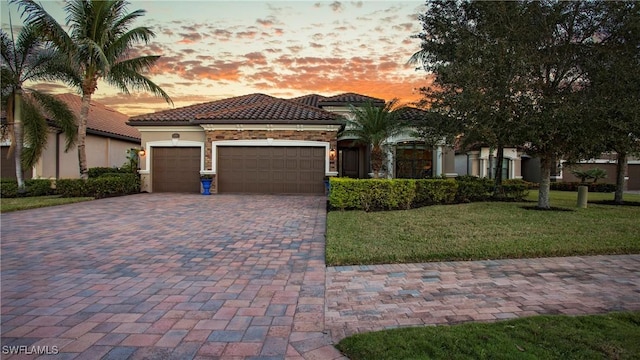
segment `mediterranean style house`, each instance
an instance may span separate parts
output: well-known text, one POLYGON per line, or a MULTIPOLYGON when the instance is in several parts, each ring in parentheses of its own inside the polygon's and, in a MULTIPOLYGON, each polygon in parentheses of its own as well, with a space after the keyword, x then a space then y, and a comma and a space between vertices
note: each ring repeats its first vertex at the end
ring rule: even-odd
MULTIPOLYGON (((353 93, 347 93, 329 97, 313 94, 290 99, 282 99, 262 94, 251 94, 132 117, 127 123, 140 131, 144 155, 140 161, 143 191, 154 192, 200 192, 200 176, 207 175, 214 179, 211 191, 215 193, 299 193, 320 194, 324 192, 323 180, 330 176, 342 176, 356 178, 367 178, 370 172, 368 147, 339 134, 344 125, 343 117, 352 116, 350 109, 368 103, 384 105, 384 100, 353 93)), ((388 139, 390 160, 387 166, 387 176, 413 178, 441 175, 455 176, 453 149, 445 149, 440 146, 432 149, 411 136, 388 139)), ((403 116, 418 116, 421 110, 414 109, 403 116)))
MULTIPOLYGON (((126 124, 128 116, 92 100, 88 118, 86 144, 87 163, 89 168, 96 167, 120 167, 127 161, 127 150, 140 147, 140 133, 134 128, 126 124)), ((74 147, 65 153, 65 140, 59 129, 50 126, 48 136, 47 146, 39 160, 33 168, 25 169, 25 179, 36 178, 48 178, 52 179, 69 178, 79 178, 79 170, 77 148, 74 147)), ((15 178, 15 162, 7 157, 10 144, 9 140, 2 140, 1 178, 15 178)), ((81 97, 73 94, 64 94, 55 96, 65 102, 78 118, 80 117, 81 97)))

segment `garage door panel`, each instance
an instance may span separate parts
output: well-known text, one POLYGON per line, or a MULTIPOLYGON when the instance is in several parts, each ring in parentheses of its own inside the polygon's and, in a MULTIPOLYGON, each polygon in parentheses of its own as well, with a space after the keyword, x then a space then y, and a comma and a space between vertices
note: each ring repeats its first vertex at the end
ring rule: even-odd
POLYGON ((219 192, 272 193, 302 193, 321 194, 325 191, 323 183, 325 162, 325 148, 297 147, 218 147, 218 167, 217 172, 219 192))
POLYGON ((199 170, 200 172, 200 158, 201 152, 199 147, 178 147, 164 148, 154 147, 152 150, 152 192, 193 192, 198 193, 200 189, 199 170))

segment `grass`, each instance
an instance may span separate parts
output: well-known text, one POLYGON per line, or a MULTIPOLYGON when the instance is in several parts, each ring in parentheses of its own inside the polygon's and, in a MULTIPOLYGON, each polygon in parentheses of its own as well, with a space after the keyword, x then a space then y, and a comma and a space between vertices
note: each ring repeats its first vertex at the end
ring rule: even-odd
POLYGON ((570 359, 638 359, 640 355, 640 312, 572 317, 568 316, 541 316, 491 323, 469 323, 451 326, 404 328, 355 335, 342 340, 336 347, 352 360, 367 359, 570 359))
POLYGON ((17 198, 2 198, 0 202, 0 213, 37 208, 60 205, 80 202, 84 201, 93 200, 93 197, 63 198, 56 195, 52 196, 27 197, 17 198))
MULTIPOLYGON (((361 211, 333 211, 328 214, 327 225, 326 261, 328 265, 370 264, 514 258, 607 254, 640 253, 640 208, 632 206, 619 206, 591 204, 585 209, 576 208, 576 193, 553 191, 551 195, 551 206, 570 208, 576 211, 533 211, 522 208, 535 203, 524 203, 489 202, 427 207, 410 210, 366 213, 361 211)), ((613 194, 589 193, 589 200, 612 200, 613 194)), ((625 201, 640 201, 640 195, 625 194, 625 201)), ((537 200, 537 192, 532 191, 529 197, 530 202, 537 200)))

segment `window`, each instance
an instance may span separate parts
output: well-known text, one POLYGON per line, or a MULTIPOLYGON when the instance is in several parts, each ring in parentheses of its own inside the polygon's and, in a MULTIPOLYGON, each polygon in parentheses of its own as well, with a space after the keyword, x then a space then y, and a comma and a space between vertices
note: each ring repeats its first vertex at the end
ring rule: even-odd
MULTIPOLYGON (((503 157, 502 175, 502 179, 507 179, 509 178, 510 170, 510 163, 511 163, 510 159, 504 158, 503 157)), ((493 159, 490 163, 491 169, 487 169, 488 173, 488 177, 493 179, 495 176, 497 159, 493 157, 493 159)))
POLYGON ((432 150, 431 147, 427 148, 423 142, 403 142, 396 145, 395 172, 397 178, 428 178, 433 176, 432 150))

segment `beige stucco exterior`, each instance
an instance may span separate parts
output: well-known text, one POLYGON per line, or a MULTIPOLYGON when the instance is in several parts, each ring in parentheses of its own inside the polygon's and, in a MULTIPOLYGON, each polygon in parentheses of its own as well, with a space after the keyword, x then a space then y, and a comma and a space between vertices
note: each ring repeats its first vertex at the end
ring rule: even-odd
MULTIPOLYGON (((68 152, 65 152, 65 140, 64 135, 49 131, 47 145, 40 159, 34 167, 33 178, 79 178, 79 170, 77 146, 73 146, 68 152)), ((127 160, 126 150, 139 147, 139 143, 107 137, 88 134, 86 137, 86 151, 88 168, 99 167, 121 167, 127 160)))

